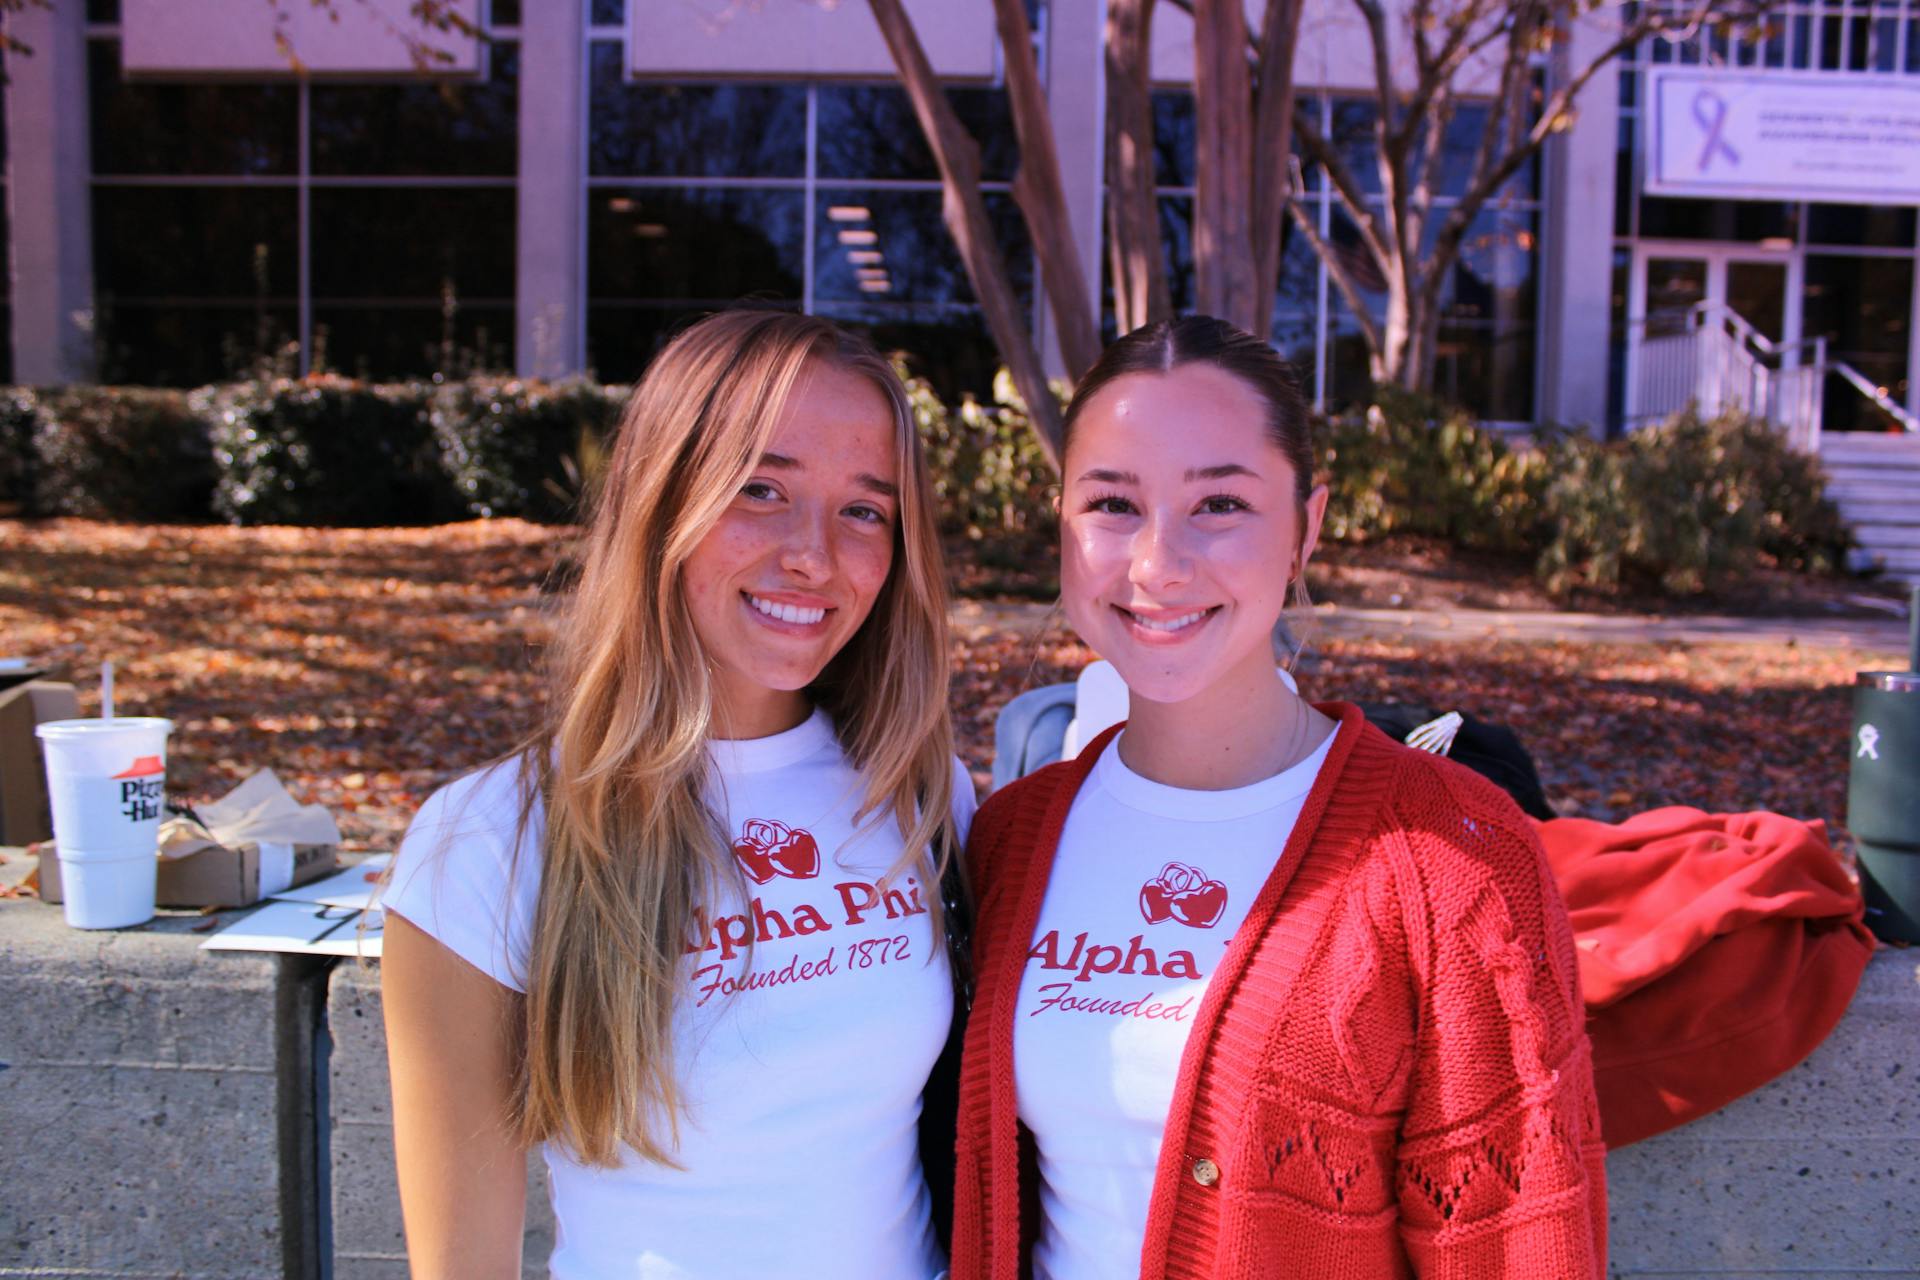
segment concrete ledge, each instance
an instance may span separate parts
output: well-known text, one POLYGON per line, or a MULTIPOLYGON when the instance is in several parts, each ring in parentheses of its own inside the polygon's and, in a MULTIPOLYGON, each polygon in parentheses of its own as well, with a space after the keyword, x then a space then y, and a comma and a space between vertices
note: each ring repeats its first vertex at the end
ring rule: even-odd
MULTIPOLYGON (((407 1280, 404 1232, 395 1179, 389 1078, 377 966, 342 963, 331 972, 326 1015, 332 1046, 327 1087, 329 1104, 328 1169, 331 1191, 333 1277, 337 1280, 407 1280)), ((530 1280, 545 1276, 555 1237, 543 1160, 536 1152, 528 1161, 527 1219, 522 1254, 522 1274, 530 1280)))
POLYGON ((1691 1125, 1612 1153, 1608 1160, 1610 1203, 1610 1275, 1620 1280, 1763 1275, 1769 1278, 1920 1277, 1920 951, 1883 950, 1875 956, 1845 1017, 1833 1033, 1799 1068, 1691 1125))
POLYGON ((285 1236, 275 1011, 282 966, 276 957, 200 952, 197 916, 171 916, 135 930, 89 933, 67 929, 59 909, 28 899, 0 901, 0 971, 9 994, 0 1011, 0 1275, 119 1277, 190 1276, 200 1280, 249 1280, 289 1274, 285 1236))

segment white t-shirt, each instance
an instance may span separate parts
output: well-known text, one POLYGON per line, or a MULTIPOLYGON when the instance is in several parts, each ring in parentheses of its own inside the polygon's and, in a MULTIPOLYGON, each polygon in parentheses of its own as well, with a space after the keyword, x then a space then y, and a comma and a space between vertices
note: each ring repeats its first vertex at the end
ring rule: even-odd
POLYGON ((1107 746, 1075 798, 1065 824, 1022 979, 1013 1036, 1018 1116, 1036 1138, 1043 1224, 1033 1253, 1035 1280, 1102 1280, 1137 1274, 1163 1132, 1191 1023, 1229 941, 1279 859, 1332 742, 1332 734, 1312 755, 1283 773, 1246 787, 1222 791, 1187 790, 1155 783, 1129 770, 1118 754, 1123 734, 1107 746))
MULTIPOLYGON (((857 833, 851 823, 864 791, 823 712, 768 739, 712 742, 716 810, 726 817, 746 897, 716 906, 704 926, 703 950, 689 954, 686 996, 675 1030, 678 1080, 687 1100, 675 1170, 629 1157, 615 1170, 583 1166, 551 1142, 544 1149, 558 1231, 550 1273, 561 1280, 664 1280, 669 1277, 877 1277, 926 1280, 942 1270, 917 1146, 921 1087, 946 1040, 952 1013, 951 977, 943 947, 935 946, 925 902, 938 888, 913 877, 882 893, 874 883, 900 851, 897 827, 889 816, 857 833)), ((539 886, 541 813, 536 809, 515 861, 512 845, 519 808, 517 769, 504 764, 461 779, 428 798, 401 845, 384 904, 504 985, 523 991, 539 886)), ((975 808, 971 780, 955 761, 955 813, 963 832, 975 808)))

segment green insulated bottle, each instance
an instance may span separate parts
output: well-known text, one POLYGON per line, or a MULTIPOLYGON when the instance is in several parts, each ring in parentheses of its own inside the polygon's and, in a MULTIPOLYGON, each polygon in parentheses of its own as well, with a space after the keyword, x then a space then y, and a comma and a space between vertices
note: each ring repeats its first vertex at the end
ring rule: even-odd
POLYGON ((1909 610, 1912 632, 1910 670, 1903 672, 1861 672, 1856 675, 1847 825, 1856 842, 1869 928, 1882 940, 1920 943, 1920 590, 1916 588, 1909 610))

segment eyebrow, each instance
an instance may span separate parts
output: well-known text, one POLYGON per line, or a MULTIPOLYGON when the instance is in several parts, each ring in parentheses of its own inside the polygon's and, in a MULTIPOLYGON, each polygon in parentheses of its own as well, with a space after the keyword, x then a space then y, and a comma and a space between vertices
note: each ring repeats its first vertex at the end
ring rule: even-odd
MULTIPOLYGON (((1258 480, 1260 475, 1247 467, 1237 463, 1226 463, 1200 468, 1191 468, 1185 471, 1184 481, 1215 480, 1242 476, 1258 480)), ((1131 472, 1095 467, 1080 475, 1081 482, 1090 482, 1139 486, 1140 476, 1131 472)))
MULTIPOLYGON (((870 473, 862 472, 855 477, 855 481, 863 488, 887 498, 897 500, 900 493, 896 485, 870 473)), ((759 466, 786 471, 806 470, 805 465, 799 459, 769 451, 760 455, 759 466)))

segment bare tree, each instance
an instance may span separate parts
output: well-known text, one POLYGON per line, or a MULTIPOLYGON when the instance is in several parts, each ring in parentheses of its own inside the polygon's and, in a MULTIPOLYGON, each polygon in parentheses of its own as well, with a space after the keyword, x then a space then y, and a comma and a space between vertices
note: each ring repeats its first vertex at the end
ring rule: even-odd
POLYGON ((1602 67, 1644 39, 1693 35, 1706 26, 1749 26, 1763 18, 1771 0, 1671 0, 1629 7, 1593 0, 1416 0, 1393 12, 1380 0, 1352 0, 1370 50, 1375 98, 1371 136, 1379 195, 1370 196, 1342 149, 1310 111, 1296 114, 1295 127, 1307 156, 1323 168, 1339 206, 1358 234, 1358 251, 1327 242, 1307 208, 1291 206, 1293 223, 1318 254, 1365 336, 1373 379, 1416 389, 1431 388, 1447 278, 1457 265, 1477 217, 1500 201, 1511 180, 1539 156, 1549 139, 1573 125, 1577 97, 1602 67), (1483 112, 1464 184, 1447 204, 1437 204, 1443 148, 1457 119, 1467 107, 1483 112), (1605 36, 1581 56, 1574 54, 1574 26, 1580 21, 1605 22, 1605 36), (1362 296, 1362 272, 1387 295, 1384 320, 1375 320, 1362 296))
MULTIPOLYGON (((1200 106, 1202 146, 1195 237, 1198 306, 1255 332, 1265 332, 1279 269, 1281 216, 1287 193, 1293 94, 1292 56, 1302 0, 1270 0, 1259 36, 1249 33, 1240 0, 1200 0, 1195 9, 1197 81, 1205 85, 1200 106), (1265 77, 1243 50, 1251 39, 1276 72, 1265 77)), ((900 0, 869 0, 943 178, 946 217, 993 336, 1051 456, 1059 449, 1059 418, 1026 323, 1021 316, 978 191, 978 147, 949 107, 900 0)), ((1116 306, 1123 331, 1170 314, 1154 189, 1152 117, 1147 64, 1154 0, 1110 0, 1108 24, 1110 189, 1108 216, 1116 306)), ((1066 209, 1053 135, 1023 0, 992 0, 1006 63, 1009 95, 1021 160, 1012 190, 1032 240, 1068 374, 1076 379, 1099 355, 1097 316, 1066 209)))
MULTIPOLYGON (((1321 259, 1364 334, 1373 379, 1423 390, 1431 386, 1447 281, 1467 248, 1475 224, 1555 135, 1572 126, 1579 95, 1604 66, 1643 40, 1762 22, 1777 0, 1655 0, 1635 6, 1598 0, 1351 0, 1375 80, 1371 128, 1378 195, 1372 195, 1315 112, 1295 111, 1294 58, 1304 0, 1269 0, 1259 31, 1248 30, 1240 0, 1166 0, 1194 20, 1196 134, 1195 306, 1265 333, 1280 269, 1282 223, 1288 218, 1321 259), (1292 133, 1311 162, 1320 165, 1358 244, 1330 242, 1306 207, 1291 200, 1292 133), (1480 116, 1463 187, 1441 192, 1442 149, 1467 111, 1480 116), (1573 36, 1577 22, 1595 23, 1603 38, 1576 53, 1573 36), (1373 289, 1386 293, 1385 316, 1376 318, 1364 295, 1373 289)), ((1117 322, 1122 332, 1170 313, 1155 187, 1149 57, 1155 0, 1107 0, 1107 249, 1117 322)), ((1022 180, 1058 189, 1053 148, 1031 145, 1050 134, 1033 76, 1029 36, 1020 0, 994 0, 1009 58, 1008 78, 1022 150, 1022 180)), ((1067 223, 1022 199, 1055 316, 1074 317, 1082 303, 1057 286, 1047 264, 1074 258, 1067 223)), ((896 64, 911 94, 939 97, 927 64, 903 61, 896 47, 896 64)), ((898 0, 870 0, 876 12, 912 32, 898 0)), ((1001 326, 994 335, 1030 402, 1019 368, 1027 359, 1006 347, 1001 326)), ((1079 342, 1062 341, 1071 374, 1082 372, 1079 342)), ((985 254, 962 247, 971 273, 989 268, 985 254)), ((937 155, 944 140, 927 131, 937 155)))

